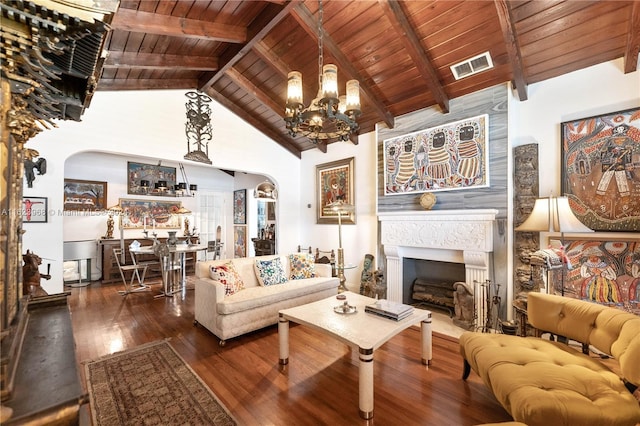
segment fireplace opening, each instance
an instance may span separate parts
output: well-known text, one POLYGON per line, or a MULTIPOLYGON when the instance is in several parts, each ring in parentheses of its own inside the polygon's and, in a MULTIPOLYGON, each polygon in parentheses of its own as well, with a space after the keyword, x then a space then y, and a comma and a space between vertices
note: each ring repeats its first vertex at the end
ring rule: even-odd
POLYGON ((403 303, 414 305, 425 304, 431 309, 437 309, 447 313, 452 317, 454 313, 454 282, 465 281, 465 263, 459 263, 410 258, 403 258, 403 303))

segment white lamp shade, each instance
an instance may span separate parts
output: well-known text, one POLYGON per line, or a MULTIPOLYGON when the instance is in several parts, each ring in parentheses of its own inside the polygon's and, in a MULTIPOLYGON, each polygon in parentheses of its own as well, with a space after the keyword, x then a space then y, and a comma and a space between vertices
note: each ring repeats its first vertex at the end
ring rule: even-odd
POLYGON ((303 105, 303 97, 302 76, 301 72, 293 71, 288 73, 287 99, 287 104, 298 105, 296 104, 303 105))
POLYGON ((349 80, 346 84, 346 110, 354 112, 360 112, 360 99, 359 92, 360 92, 358 80, 349 80))
POLYGON ((595 232, 586 226, 575 216, 570 207, 568 198, 565 196, 554 198, 555 202, 552 204, 553 230, 556 232, 572 233, 591 232, 595 232))
POLYGON ((323 66, 322 86, 322 90, 323 98, 327 98, 338 99, 338 80, 337 75, 338 73, 337 66, 333 64, 328 64, 323 66))
POLYGON ((541 198, 536 200, 531 213, 527 219, 522 224, 515 228, 516 231, 521 231, 538 232, 542 231, 551 232, 551 224, 549 203, 550 199, 548 198, 541 198))

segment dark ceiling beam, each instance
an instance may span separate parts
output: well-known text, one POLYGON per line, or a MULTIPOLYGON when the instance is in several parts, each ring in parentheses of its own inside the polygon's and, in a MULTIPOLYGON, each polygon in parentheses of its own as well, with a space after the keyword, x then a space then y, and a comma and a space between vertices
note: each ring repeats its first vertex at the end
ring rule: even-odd
POLYGON ((216 83, 219 79, 241 59, 260 41, 279 23, 288 15, 296 3, 296 1, 290 1, 283 6, 276 4, 268 4, 260 14, 256 20, 247 28, 248 38, 247 43, 241 46, 234 46, 228 49, 223 54, 220 59, 220 69, 214 74, 208 73, 200 79, 199 89, 202 91, 216 83))
POLYGON ((187 56, 183 55, 156 54, 133 52, 109 52, 104 64, 104 68, 122 68, 155 69, 190 70, 207 71, 214 71, 218 69, 218 58, 214 57, 187 56))
POLYGON ((301 158, 301 150, 293 144, 287 139, 283 135, 278 129, 274 129, 260 121, 240 107, 210 87, 209 87, 202 91, 242 119, 290 152, 298 158, 301 158))
POLYGON ((227 76, 233 80, 236 85, 237 85, 261 104, 266 107, 277 113, 284 110, 283 105, 279 104, 270 96, 238 71, 232 67, 231 69, 227 70, 227 76))
POLYGON ((625 74, 633 72, 637 70, 637 66, 640 49, 640 2, 634 1, 632 4, 632 11, 629 20, 629 25, 627 33, 627 39, 624 57, 624 72, 625 74))
POLYGON ((247 29, 244 27, 190 19, 120 8, 116 13, 110 27, 116 30, 122 30, 139 33, 145 33, 169 36, 194 38, 241 44, 246 42, 247 38, 247 29))
POLYGON ((520 101, 524 101, 528 99, 528 89, 524 73, 522 57, 515 30, 515 26, 507 0, 494 0, 495 5, 500 23, 508 55, 510 60, 513 76, 513 81, 520 101))
POLYGON ((101 78, 98 83, 97 90, 99 91, 122 90, 145 90, 178 89, 195 90, 197 87, 197 79, 140 79, 134 80, 126 79, 109 79, 101 78))
POLYGON ((435 68, 432 63, 420 40, 414 31, 401 4, 395 0, 379 0, 378 2, 394 29, 401 37, 401 42, 421 74, 443 113, 449 113, 449 99, 441 83, 435 68))
MULTIPOLYGON (((323 39, 323 43, 326 48, 336 60, 338 66, 350 77, 359 81, 361 94, 366 98, 368 105, 374 108, 377 114, 386 125, 390 129, 394 127, 395 118, 383 103, 377 99, 370 86, 366 84, 364 79, 338 47, 337 43, 325 32, 323 39)), ((301 4, 294 9, 293 16, 306 32, 317 39, 317 21, 307 7, 301 4)))

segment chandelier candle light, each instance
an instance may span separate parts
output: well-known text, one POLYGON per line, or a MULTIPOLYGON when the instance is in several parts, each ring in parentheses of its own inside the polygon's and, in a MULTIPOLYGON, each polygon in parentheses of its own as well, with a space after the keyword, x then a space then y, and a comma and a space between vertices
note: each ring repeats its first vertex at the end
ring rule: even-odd
POLYGON ((359 127, 355 120, 361 113, 360 109, 359 84, 358 80, 349 80, 346 84, 346 95, 340 96, 338 92, 338 70, 336 65, 330 64, 323 65, 323 36, 324 32, 322 27, 323 15, 322 1, 320 0, 318 12, 318 46, 319 50, 318 69, 318 94, 308 107, 304 106, 303 97, 302 73, 293 70, 288 75, 287 102, 285 112, 285 122, 291 136, 295 137, 299 134, 307 137, 315 144, 322 142, 345 141, 349 140, 350 135, 358 131, 359 127))

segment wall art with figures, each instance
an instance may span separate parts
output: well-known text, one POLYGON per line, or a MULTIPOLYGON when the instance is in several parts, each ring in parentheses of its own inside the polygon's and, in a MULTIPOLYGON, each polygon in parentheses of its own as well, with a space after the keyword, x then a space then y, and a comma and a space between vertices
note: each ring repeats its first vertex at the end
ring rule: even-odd
POLYGON ((470 189, 489 186, 488 115, 484 114, 388 139, 383 141, 384 163, 384 194, 386 195, 470 189))

